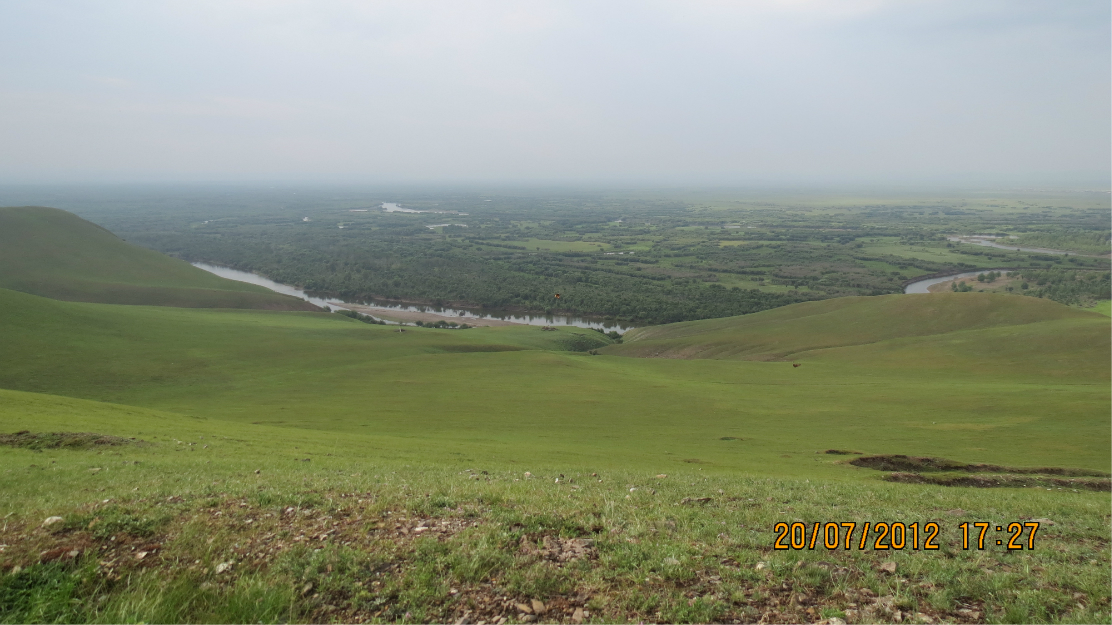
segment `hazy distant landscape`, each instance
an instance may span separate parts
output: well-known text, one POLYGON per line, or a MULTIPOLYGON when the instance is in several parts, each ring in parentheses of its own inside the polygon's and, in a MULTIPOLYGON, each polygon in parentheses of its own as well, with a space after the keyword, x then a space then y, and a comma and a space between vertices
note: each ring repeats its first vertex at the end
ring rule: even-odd
POLYGON ((0 2, 0 623, 363 623, 484 625, 642 623, 853 624, 1112 623, 1112 6, 1106 1, 685 0, 672 2, 323 0, 162 2, 0 2))

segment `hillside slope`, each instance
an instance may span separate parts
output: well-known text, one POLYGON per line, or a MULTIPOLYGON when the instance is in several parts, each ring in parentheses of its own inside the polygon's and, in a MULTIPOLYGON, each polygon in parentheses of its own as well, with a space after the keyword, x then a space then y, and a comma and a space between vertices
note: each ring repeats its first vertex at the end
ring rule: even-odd
POLYGON ((296 298, 278 294, 261 287, 219 277, 157 252, 129 244, 103 228, 65 211, 43 207, 0 207, 0 287, 62 300, 89 302, 209 308, 247 308, 281 310, 316 310, 315 306, 296 298))
MULTIPOLYGON (((897 339, 904 340, 962 332, 1040 324, 1077 322, 1085 328, 1081 334, 1108 337, 1108 323, 1101 316, 1037 298, 971 293, 942 293, 926 295, 892 295, 877 297, 852 297, 802 303, 744 316, 679 323, 634 330, 627 334, 623 344, 606 348, 604 353, 632 357, 696 359, 780 360, 796 357, 803 352, 867 345, 897 339)), ((1048 325, 1033 331, 1054 333, 1048 325)))
POLYGON ((966 462, 1095 468, 1108 466, 1108 318, 1071 319, 979 329, 812 352, 802 369, 780 362, 606 357, 566 351, 578 328, 547 332, 533 326, 508 326, 457 331, 371 325, 333 314, 127 306, 65 302, 0 289, 0 388, 111 402, 208 419, 375 436, 378 448, 440 458, 450 455, 527 463, 585 461, 607 466, 648 467, 656 474, 695 463, 706 469, 850 477, 834 456, 815 455, 828 448, 943 457, 966 462))

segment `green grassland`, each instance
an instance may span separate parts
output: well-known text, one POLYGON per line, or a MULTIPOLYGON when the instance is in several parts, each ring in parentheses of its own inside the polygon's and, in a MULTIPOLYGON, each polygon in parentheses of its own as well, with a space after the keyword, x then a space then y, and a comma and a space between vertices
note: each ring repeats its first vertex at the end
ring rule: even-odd
MULTIPOLYGON (((450 330, 376 325, 325 312, 129 305, 67 301, 0 287, 0 622, 822 622, 1109 622, 1112 618, 1109 492, 1110 326, 1108 316, 1037 298, 976 292, 839 298, 793 304, 749 315, 642 328, 618 342, 591 330, 511 326, 450 330), (775 523, 938 522, 939 550, 834 549, 775 550, 775 523), (1041 520, 1034 550, 1006 550, 992 531, 984 549, 962 549, 959 523, 1041 520), (849 463, 858 457, 893 454, 999 465, 908 476, 849 463), (95 433, 68 447, 52 447, 50 432, 95 433), (946 486, 969 476, 1011 485, 997 488, 946 486)), ((42 265, 44 283, 75 272, 61 261, 42 265)))
MULTIPOLYGON (((940 305, 933 340, 919 345, 914 337, 862 344, 870 337, 889 337, 863 311, 859 346, 845 355, 855 366, 846 367, 830 339, 834 328, 815 322, 810 337, 801 335, 809 309, 842 301, 810 303, 740 318, 741 322, 803 310, 802 323, 784 325, 779 345, 810 340, 817 353, 798 369, 787 363, 625 358, 565 350, 574 338, 585 349, 636 350, 642 340, 606 348, 607 339, 591 331, 545 332, 536 327, 514 326, 457 331, 366 325, 338 315, 134 307, 65 303, 3 290, 0 303, 6 323, 0 331, 9 357, 0 370, 0 387, 113 402, 218 419, 389 437, 398 445, 460 450, 468 448, 513 459, 576 458, 616 466, 650 465, 663 471, 695 459, 711 470, 770 471, 786 475, 843 477, 846 469, 814 454, 832 446, 868 452, 943 456, 971 462, 1054 465, 1065 462, 1085 468, 1107 467, 1108 366, 1093 366, 1107 349, 1107 317, 1031 298, 964 294, 1039 309, 950 314, 940 305), (1010 314, 1015 323, 993 327, 993 319, 1010 314), (971 439, 969 429, 994 433, 971 439), (960 331, 939 332, 949 322, 960 331)), ((883 313, 889 298, 865 298, 883 313)), ((970 301, 944 294, 940 298, 958 307, 970 301)), ((895 296, 895 302, 933 299, 895 296)))
POLYGON ((167 256, 127 243, 108 231, 65 211, 41 207, 0 207, 0 287, 71 301, 195 307, 244 308, 284 310, 313 310, 313 306, 303 301, 254 285, 224 279, 167 256))

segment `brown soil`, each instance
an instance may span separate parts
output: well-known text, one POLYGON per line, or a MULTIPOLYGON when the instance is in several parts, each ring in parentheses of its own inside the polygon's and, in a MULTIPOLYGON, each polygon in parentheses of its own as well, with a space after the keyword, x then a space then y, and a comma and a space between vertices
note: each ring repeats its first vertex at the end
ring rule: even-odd
POLYGON ((920 457, 893 454, 889 455, 866 456, 852 460, 849 464, 861 467, 885 471, 941 472, 994 473, 1003 473, 1023 475, 1044 475, 1109 477, 1108 473, 1093 470, 1053 467, 1010 467, 987 464, 965 464, 942 458, 920 457))
POLYGON ((1035 487, 1080 489, 1107 492, 1112 491, 1112 481, 1107 478, 1080 478, 1066 479, 1027 475, 1004 474, 946 475, 927 475, 905 472, 894 472, 884 478, 886 481, 904 483, 931 484, 951 486, 983 488, 1006 487, 1035 487))
POLYGON ((9 434, 0 434, 0 445, 4 445, 35 450, 63 448, 78 449, 101 446, 119 446, 143 441, 94 433, 70 432, 35 433, 25 430, 9 434))

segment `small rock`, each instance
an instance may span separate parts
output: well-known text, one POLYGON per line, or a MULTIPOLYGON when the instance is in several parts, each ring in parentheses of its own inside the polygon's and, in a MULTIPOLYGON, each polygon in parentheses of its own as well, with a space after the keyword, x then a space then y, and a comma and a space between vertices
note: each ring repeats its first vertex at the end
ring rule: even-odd
POLYGON ((532 623, 536 621, 537 617, 531 614, 527 614, 521 617, 521 621, 525 623, 532 623))
POLYGON ((838 617, 831 617, 826 621, 830 625, 846 625, 846 621, 838 617))
POLYGON ((526 472, 522 475, 526 478, 530 478, 533 476, 531 472, 526 472))
POLYGON ((764 562, 758 562, 755 567, 755 570, 759 571, 765 569, 768 565, 764 562))
POLYGON ((534 614, 539 615, 543 614, 546 610, 545 604, 541 601, 537 599, 532 599, 531 602, 534 614))
POLYGON ((916 612, 915 617, 919 622, 927 625, 931 625, 935 622, 933 618, 926 614, 921 612, 916 612))
POLYGON ((141 560, 145 558, 148 554, 148 552, 144 551, 138 551, 135 556, 136 560, 141 560))
POLYGON ((253 472, 257 475, 261 473, 261 470, 257 469, 253 472))
POLYGON ((469 625, 471 622, 469 618, 469 616, 465 615, 459 619, 455 622, 455 625, 469 625))
POLYGON ((303 597, 313 590, 313 583, 308 581, 302 588, 300 593, 303 597))
POLYGON ((231 569, 233 564, 230 562, 224 562, 219 564, 215 568, 215 574, 221 574, 231 569))
POLYGON ((671 566, 676 566, 680 564, 679 560, 673 557, 669 557, 664 559, 663 564, 671 566))
POLYGON ((42 527, 48 529, 56 525, 64 522, 63 517, 59 516, 52 516, 47 518, 46 518, 42 524, 42 527))
POLYGON ((668 477, 667 474, 659 474, 655 476, 658 479, 664 479, 668 477))
POLYGON ((890 561, 882 563, 878 568, 881 571, 893 574, 897 571, 897 566, 896 562, 890 561))
POLYGON ((584 612, 582 608, 577 607, 572 615, 572 619, 573 623, 579 624, 583 622, 584 618, 584 612))
POLYGON ((516 603, 515 606, 518 611, 525 614, 532 614, 532 608, 530 605, 523 603, 516 603))

